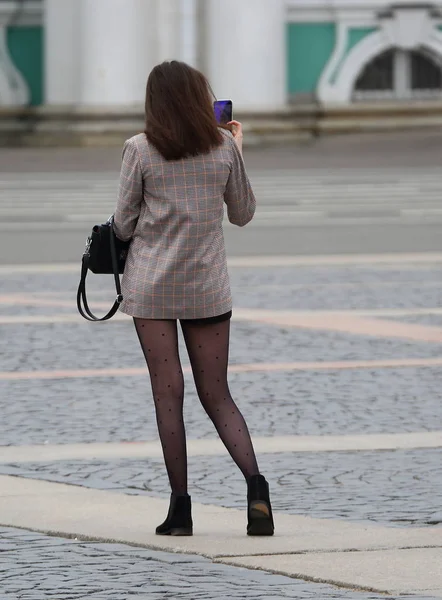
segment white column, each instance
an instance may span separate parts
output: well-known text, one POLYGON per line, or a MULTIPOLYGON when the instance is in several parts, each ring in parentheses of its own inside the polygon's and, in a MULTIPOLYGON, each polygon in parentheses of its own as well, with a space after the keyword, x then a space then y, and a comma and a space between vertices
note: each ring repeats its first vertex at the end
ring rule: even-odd
POLYGON ((66 105, 74 104, 79 100, 80 92, 80 38, 79 5, 78 0, 45 0, 45 92, 46 104, 53 105, 66 105))
POLYGON ((123 106, 143 104, 147 77, 155 61, 154 35, 155 31, 155 0, 77 0, 81 7, 82 52, 81 104, 92 106, 123 106))
POLYGON ((158 62, 175 59, 179 59, 180 51, 180 4, 181 0, 158 0, 157 5, 157 26, 156 30, 157 58, 158 62))
POLYGON ((286 103, 286 38, 285 34, 286 8, 286 0, 207 0, 207 29, 208 75, 216 95, 220 98, 229 98, 233 100, 234 109, 271 111, 284 107, 286 103))
POLYGON ((178 60, 183 61, 193 66, 197 66, 198 58, 197 56, 198 44, 197 11, 197 0, 157 0, 157 25, 155 38, 157 46, 157 52, 158 62, 173 60, 178 60))
POLYGON ((180 36, 181 47, 180 50, 180 59, 190 65, 196 67, 197 65, 198 36, 197 17, 197 0, 180 0, 180 15, 181 19, 180 36))

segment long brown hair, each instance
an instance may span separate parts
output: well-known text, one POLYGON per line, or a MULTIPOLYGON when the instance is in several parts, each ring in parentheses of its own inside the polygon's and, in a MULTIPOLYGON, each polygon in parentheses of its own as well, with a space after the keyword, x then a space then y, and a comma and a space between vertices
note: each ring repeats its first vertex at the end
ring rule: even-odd
POLYGON ((146 116, 145 131, 147 138, 163 156, 167 160, 176 160, 209 152, 213 148, 222 144, 223 137, 218 127, 214 113, 211 95, 211 89, 207 79, 201 72, 182 62, 176 61, 170 61, 156 66, 150 74, 147 82, 145 112, 146 116))

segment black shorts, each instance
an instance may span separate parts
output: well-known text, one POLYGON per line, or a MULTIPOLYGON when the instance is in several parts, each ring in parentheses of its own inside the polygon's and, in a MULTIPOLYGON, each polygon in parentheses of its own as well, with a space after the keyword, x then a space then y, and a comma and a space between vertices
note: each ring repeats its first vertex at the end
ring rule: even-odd
POLYGON ((185 323, 197 325, 207 325, 220 323, 231 319, 232 315, 232 311, 214 317, 195 319, 180 319, 180 322, 185 323))

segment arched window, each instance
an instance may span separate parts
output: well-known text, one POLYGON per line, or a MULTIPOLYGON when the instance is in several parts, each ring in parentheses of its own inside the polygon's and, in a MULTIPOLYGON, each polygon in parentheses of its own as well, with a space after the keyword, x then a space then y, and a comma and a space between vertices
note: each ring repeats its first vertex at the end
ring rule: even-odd
POLYGON ((353 101, 384 100, 431 99, 442 98, 442 69, 440 64, 428 53, 424 51, 405 51, 392 49, 383 53, 372 60, 361 73, 356 82, 353 94, 353 101))
POLYGON ((429 56, 416 52, 411 52, 411 89, 416 91, 433 90, 441 91, 442 87, 442 68, 437 64, 429 56))

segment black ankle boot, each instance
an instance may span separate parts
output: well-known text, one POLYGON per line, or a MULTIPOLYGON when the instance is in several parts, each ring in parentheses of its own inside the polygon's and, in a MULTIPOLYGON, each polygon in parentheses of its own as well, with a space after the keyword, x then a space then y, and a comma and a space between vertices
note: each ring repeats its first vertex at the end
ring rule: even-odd
POLYGON ((159 535, 182 536, 189 536, 193 535, 193 524, 191 514, 191 497, 188 495, 182 495, 178 496, 171 494, 169 511, 166 520, 161 525, 156 528, 156 534, 159 535))
POLYGON ((248 488, 248 519, 247 534, 251 536, 270 536, 274 534, 274 524, 269 492, 269 487, 265 478, 261 475, 256 475, 249 478, 247 482, 248 488))

